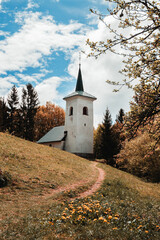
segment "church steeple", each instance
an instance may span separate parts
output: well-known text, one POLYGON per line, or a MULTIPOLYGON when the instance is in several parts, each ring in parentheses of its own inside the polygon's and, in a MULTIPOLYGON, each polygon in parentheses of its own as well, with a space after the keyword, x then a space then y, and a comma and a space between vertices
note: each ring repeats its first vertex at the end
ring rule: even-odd
POLYGON ((79 63, 79 69, 77 81, 76 87, 75 91, 77 92, 82 91, 83 92, 84 91, 82 77, 81 70, 81 66, 79 63))
POLYGON ((76 87, 75 91, 77 92, 82 91, 83 92, 84 91, 82 78, 81 69, 81 52, 79 52, 79 69, 77 81, 76 87))

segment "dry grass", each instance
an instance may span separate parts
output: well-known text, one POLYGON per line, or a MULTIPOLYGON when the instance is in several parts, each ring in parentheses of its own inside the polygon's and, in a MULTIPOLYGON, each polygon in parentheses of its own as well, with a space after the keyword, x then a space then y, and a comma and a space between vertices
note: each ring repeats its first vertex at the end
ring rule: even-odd
POLYGON ((53 201, 52 193, 56 193, 57 189, 70 185, 76 186, 76 184, 80 185, 89 184, 94 181, 97 174, 92 167, 90 162, 84 159, 69 153, 56 149, 34 143, 17 138, 8 134, 0 133, 0 167, 3 172, 6 171, 11 174, 13 181, 12 185, 0 189, 0 200, 2 203, 0 206, 0 211, 2 214, 2 219, 13 215, 20 216, 34 206, 34 207, 42 205, 53 201))

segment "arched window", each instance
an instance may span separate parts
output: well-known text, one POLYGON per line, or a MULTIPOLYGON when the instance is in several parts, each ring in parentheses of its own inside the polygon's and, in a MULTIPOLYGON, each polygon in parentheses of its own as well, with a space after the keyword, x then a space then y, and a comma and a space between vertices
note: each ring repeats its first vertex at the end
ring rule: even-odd
POLYGON ((73 115, 73 107, 70 107, 69 114, 69 116, 73 115))
POLYGON ((88 115, 88 108, 87 107, 83 107, 83 115, 88 115))

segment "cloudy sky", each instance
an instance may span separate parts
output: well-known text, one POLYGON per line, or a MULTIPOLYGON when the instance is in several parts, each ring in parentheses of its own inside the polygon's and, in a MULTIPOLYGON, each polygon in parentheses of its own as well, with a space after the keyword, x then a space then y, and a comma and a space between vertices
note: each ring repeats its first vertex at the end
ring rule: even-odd
MULTIPOLYGON (((65 103, 62 98, 68 94, 74 91, 78 72, 79 62, 79 51, 89 51, 86 41, 88 38, 95 41, 107 39, 108 33, 103 23, 98 20, 89 10, 90 8, 95 9, 107 15, 107 3, 103 0, 15 0, 0 0, 0 97, 6 97, 14 83, 21 93, 22 86, 30 82, 33 85, 38 93, 41 106, 47 102, 45 101, 50 101, 59 105, 65 109, 65 103)), ((129 110, 129 102, 133 93, 126 88, 117 93, 113 93, 113 87, 107 84, 105 80, 119 80, 123 78, 118 72, 122 67, 122 57, 108 53, 96 59, 92 58, 87 58, 85 54, 81 55, 82 73, 85 91, 97 97, 97 101, 94 102, 94 126, 102 122, 106 107, 108 107, 111 113, 114 122, 120 108, 124 108, 125 112, 129 110)), ((111 21, 114 25, 114 20, 108 17, 107 21, 111 21)))

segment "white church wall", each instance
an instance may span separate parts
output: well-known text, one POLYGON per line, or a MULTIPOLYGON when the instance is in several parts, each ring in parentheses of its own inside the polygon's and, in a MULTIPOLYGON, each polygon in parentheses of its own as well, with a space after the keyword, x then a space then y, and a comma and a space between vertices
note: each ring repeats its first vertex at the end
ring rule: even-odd
POLYGON ((93 152, 93 99, 81 96, 76 96, 70 98, 66 100, 66 109, 65 130, 68 132, 65 145, 65 150, 70 152, 77 153, 85 153, 92 154, 93 152), (83 115, 83 107, 87 107, 88 111, 88 115, 83 115), (69 116, 71 106, 72 108, 73 106, 73 115, 69 116))

